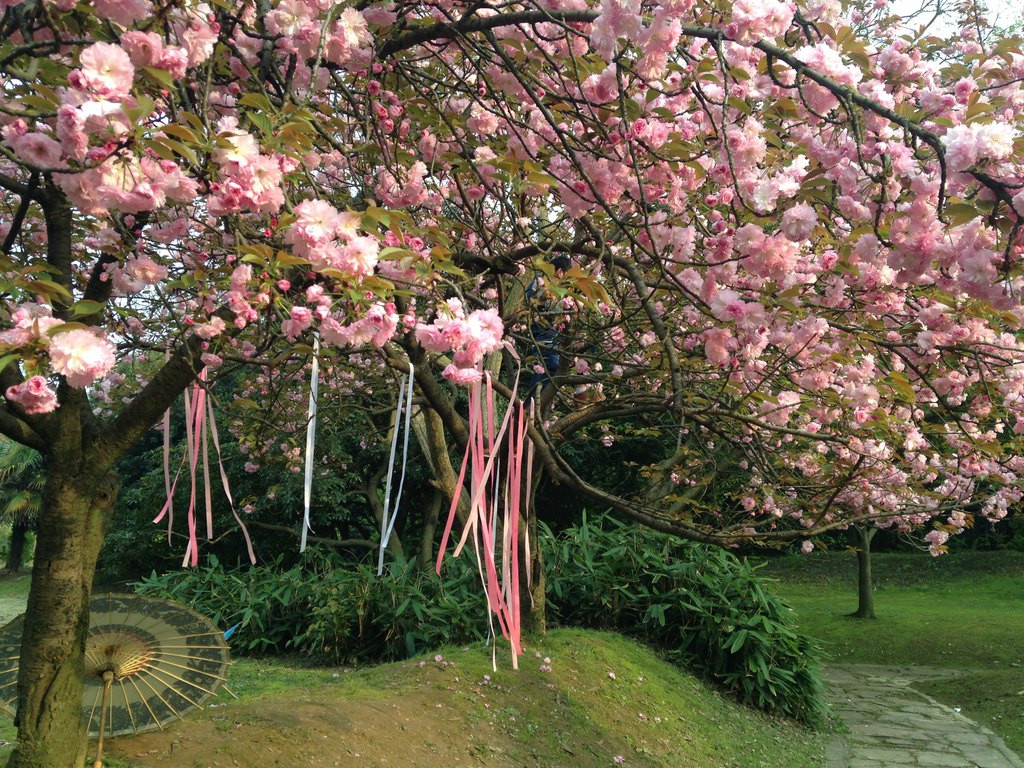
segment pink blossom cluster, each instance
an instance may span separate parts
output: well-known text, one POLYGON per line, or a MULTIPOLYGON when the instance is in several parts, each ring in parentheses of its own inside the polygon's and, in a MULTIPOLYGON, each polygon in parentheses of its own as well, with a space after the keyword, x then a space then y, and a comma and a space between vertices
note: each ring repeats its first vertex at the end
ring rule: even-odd
POLYGON ((964 171, 981 162, 988 161, 1000 162, 1009 158, 1014 150, 1013 144, 1019 133, 1014 126, 1000 122, 972 123, 968 125, 957 125, 948 129, 942 140, 946 150, 946 161, 951 171, 964 171))
POLYGON ((406 208, 422 205, 430 205, 439 202, 436 195, 432 195, 425 189, 424 182, 427 172, 427 167, 422 161, 418 161, 409 168, 404 182, 399 181, 390 170, 384 169, 380 171, 374 191, 378 198, 387 206, 393 208, 406 208))
POLYGON ((57 396, 44 377, 37 375, 30 377, 21 383, 7 388, 5 396, 7 400, 17 404, 27 415, 44 414, 54 411, 58 406, 57 396))
POLYGON ((641 4, 639 0, 601 0, 600 13, 591 30, 591 44, 597 54, 609 62, 613 59, 617 49, 619 38, 625 38, 628 42, 637 40, 642 29, 641 4))
POLYGON ((431 324, 420 323, 415 326, 415 338, 428 351, 437 353, 454 352, 452 362, 443 371, 444 378, 458 384, 468 384, 480 380, 482 376, 480 365, 484 356, 501 348, 504 331, 503 323, 496 308, 474 310, 467 315, 460 300, 453 298, 444 305, 435 320, 431 324))
POLYGON ((84 212, 99 216, 113 210, 129 213, 136 213, 156 210, 172 202, 184 203, 193 202, 198 194, 198 185, 195 180, 185 174, 175 162, 170 160, 155 160, 147 156, 140 157, 131 152, 121 152, 109 156, 98 165, 83 172, 56 175, 57 182, 76 206, 84 212))
POLYGON ((304 59, 313 59, 322 45, 325 59, 339 66, 346 66, 355 60, 360 61, 367 59, 373 40, 363 15, 354 8, 347 8, 337 15, 332 25, 324 32, 321 18, 324 4, 310 0, 281 0, 266 17, 267 32, 276 36, 276 46, 286 54, 298 54, 304 59))
POLYGON ((154 32, 144 32, 132 30, 123 33, 120 38, 120 44, 127 54, 134 68, 149 67, 163 70, 176 80, 184 78, 189 60, 188 52, 181 46, 165 46, 162 38, 154 32))
POLYGON ((80 388, 88 386, 106 374, 116 363, 114 345, 100 333, 86 329, 75 329, 67 331, 52 333, 49 350, 51 368, 57 373, 64 375, 70 386, 80 388))
POLYGON ((354 322, 346 326, 342 325, 337 318, 329 316, 323 319, 320 327, 321 337, 326 343, 341 347, 350 346, 360 346, 370 343, 377 347, 382 347, 395 336, 400 320, 393 302, 377 302, 372 305, 354 322))
POLYGON ((794 3, 781 0, 738 0, 732 4, 732 17, 726 31, 732 39, 745 44, 750 44, 766 38, 775 38, 784 34, 792 22, 796 9, 794 3))
MULTIPOLYGON (((12 348, 19 348, 38 343, 48 355, 51 369, 55 372, 64 375, 71 386, 81 388, 91 384, 103 376, 113 367, 115 347, 100 331, 77 328, 61 330, 64 321, 53 317, 48 306, 27 302, 17 307, 11 314, 12 327, 0 333, 0 345, 12 348)), ((17 387, 9 397, 39 407, 50 403, 45 379, 36 375, 17 387)))
POLYGON ((296 218, 286 235, 285 240, 292 245, 296 254, 308 260, 316 271, 335 270, 347 276, 361 278, 372 274, 379 258, 379 243, 376 237, 358 234, 359 216, 353 213, 341 213, 328 202, 321 200, 305 200, 295 207, 296 218))
POLYGON ((29 131, 26 123, 20 118, 0 129, 0 135, 18 158, 30 166, 41 169, 51 169, 61 167, 61 147, 59 143, 46 133, 39 131, 29 131))
POLYGON ((146 254, 136 254, 126 258, 124 265, 115 265, 113 272, 113 281, 115 289, 120 295, 129 295, 141 292, 148 286, 154 286, 159 284, 167 278, 168 269, 146 254))
POLYGON ((0 345, 15 348, 22 347, 37 341, 48 343, 50 330, 64 322, 53 317, 51 309, 47 306, 40 304, 29 302, 17 306, 11 314, 10 320, 12 327, 0 332, 0 345))
POLYGON ((294 170, 297 165, 294 160, 283 155, 267 155, 260 152, 259 144, 252 134, 238 129, 237 119, 231 117, 222 119, 219 126, 220 132, 213 156, 219 167, 220 175, 219 180, 211 185, 211 192, 207 204, 211 213, 218 216, 245 211, 252 211, 260 213, 277 213, 284 203, 284 193, 281 185, 284 175, 294 170))

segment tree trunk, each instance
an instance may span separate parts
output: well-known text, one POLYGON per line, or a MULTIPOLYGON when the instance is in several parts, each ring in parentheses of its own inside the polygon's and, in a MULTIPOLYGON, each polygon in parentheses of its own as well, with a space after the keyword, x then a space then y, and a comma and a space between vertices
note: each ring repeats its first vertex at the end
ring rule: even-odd
POLYGON ((87 471, 70 472, 55 463, 50 465, 38 526, 36 552, 23 632, 18 683, 18 744, 8 761, 7 768, 82 768, 87 746, 82 717, 84 650, 89 620, 89 605, 95 566, 118 488, 116 474, 87 471))
MULTIPOLYGON (((525 528, 525 535, 529 537, 530 557, 528 563, 521 546, 522 561, 525 566, 521 571, 520 597, 522 629, 524 636, 542 636, 546 631, 546 576, 543 555, 538 533, 537 508, 535 502, 537 491, 543 476, 543 468, 535 468, 530 499, 525 500, 531 513, 528 524, 525 528), (527 585, 526 572, 530 573, 530 581, 527 585)), ((522 532, 520 538, 522 543, 523 539, 522 532)))
POLYGON ((420 550, 417 565, 420 570, 431 571, 434 565, 434 538, 445 496, 441 491, 435 489, 431 497, 430 503, 425 514, 420 541, 420 550))
POLYGON ((23 561, 27 535, 30 527, 26 521, 16 520, 12 525, 9 547, 6 563, 6 570, 10 573, 17 573, 21 568, 23 561))
POLYGON ((526 567, 522 570, 520 590, 521 600, 521 626, 524 637, 542 637, 546 631, 546 578, 543 555, 538 536, 535 515, 530 521, 527 534, 530 538, 530 559, 529 563, 523 558, 526 567), (530 575, 530 582, 527 586, 525 574, 528 567, 530 575))
POLYGON ((873 603, 873 585, 871 568, 870 545, 878 529, 872 526, 856 526, 852 529, 856 537, 856 549, 858 564, 858 609, 850 615, 857 618, 875 619, 875 614, 873 603))

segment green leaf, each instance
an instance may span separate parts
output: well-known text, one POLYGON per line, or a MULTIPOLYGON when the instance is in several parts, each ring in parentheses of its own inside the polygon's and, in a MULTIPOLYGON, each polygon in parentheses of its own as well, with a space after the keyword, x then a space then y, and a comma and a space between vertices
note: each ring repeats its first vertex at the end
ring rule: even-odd
POLYGON ((103 311, 106 306, 104 302, 83 299, 75 303, 71 308, 75 317, 97 314, 103 311))
POLYGON ((274 136, 274 128, 272 123, 264 114, 257 112, 249 112, 246 116, 251 123, 258 128, 261 133, 266 137, 274 136))
POLYGON ((172 123, 161 128, 162 132, 167 135, 189 143, 198 143, 199 140, 191 129, 183 125, 176 123, 172 123))
POLYGON ((948 204, 943 209, 943 214, 950 222, 954 226, 962 225, 979 217, 985 215, 971 204, 963 203, 948 204))
POLYGON ((144 66, 140 68, 154 81, 168 89, 174 88, 175 83, 171 74, 166 70, 154 67, 144 66))
POLYGON ((6 369, 7 366, 16 361, 21 359, 22 355, 14 353, 16 354, 8 354, 0 357, 0 372, 6 369))
POLYGON ((26 288, 34 292, 42 293, 50 297, 56 296, 69 301, 73 298, 68 289, 53 280, 45 279, 35 279, 26 284, 26 288))

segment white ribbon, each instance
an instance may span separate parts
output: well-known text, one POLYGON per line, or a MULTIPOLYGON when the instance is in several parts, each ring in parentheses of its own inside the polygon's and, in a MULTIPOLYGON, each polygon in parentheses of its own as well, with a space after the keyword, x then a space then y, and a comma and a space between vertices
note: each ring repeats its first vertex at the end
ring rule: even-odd
POLYGON ((404 374, 402 378, 396 408, 385 492, 385 504, 381 521, 381 540, 378 561, 377 576, 382 575, 385 552, 397 518, 406 475, 409 440, 411 425, 412 398, 414 386, 414 366, 410 361, 408 374, 404 374), (394 509, 390 510, 392 479, 403 412, 403 401, 405 414, 402 464, 400 480, 395 498, 394 509))
POLYGON ((307 532, 312 531, 310 524, 310 513, 312 489, 312 478, 315 453, 315 437, 317 416, 318 382, 319 364, 318 366, 319 340, 318 335, 314 335, 313 348, 314 352, 311 369, 311 378, 309 402, 307 416, 307 430, 305 452, 304 496, 304 514, 300 545, 300 553, 305 552, 307 545, 307 532))

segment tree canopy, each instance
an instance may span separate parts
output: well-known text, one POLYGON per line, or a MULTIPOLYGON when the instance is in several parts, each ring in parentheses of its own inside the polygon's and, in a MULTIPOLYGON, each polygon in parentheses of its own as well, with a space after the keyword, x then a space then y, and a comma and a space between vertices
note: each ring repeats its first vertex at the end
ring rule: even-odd
MULTIPOLYGON (((536 353, 542 416, 528 427, 539 465, 558 483, 643 524, 692 539, 726 544, 748 538, 789 540, 864 519, 910 527, 938 517, 932 547, 980 513, 997 520, 1018 500, 1024 415, 1020 300, 1024 68, 1019 39, 993 33, 975 3, 955 6, 962 23, 949 39, 876 3, 862 7, 830 0, 449 2, 335 3, 324 0, 101 0, 3 0, 0 21, 0 185, 3 189, 0 270, 0 433, 42 452, 47 469, 36 573, 30 604, 83 614, 98 546, 117 486, 114 466, 205 367, 207 381, 245 365, 273 372, 308 361, 315 332, 330 356, 358 355, 402 371, 414 366, 425 440, 435 437, 431 469, 454 491, 448 446, 465 446, 468 427, 454 388, 491 374, 498 392, 509 398, 518 358, 536 353), (644 488, 621 494, 571 462, 571 446, 582 436, 613 442, 621 420, 656 437, 661 452, 643 467, 644 488), (535 301, 538 272, 546 300, 535 301)), ((74 689, 74 643, 42 620, 26 624, 26 638, 43 645, 23 664, 21 740, 13 765, 48 765, 46 738, 69 725, 39 713, 43 698, 74 689)))

